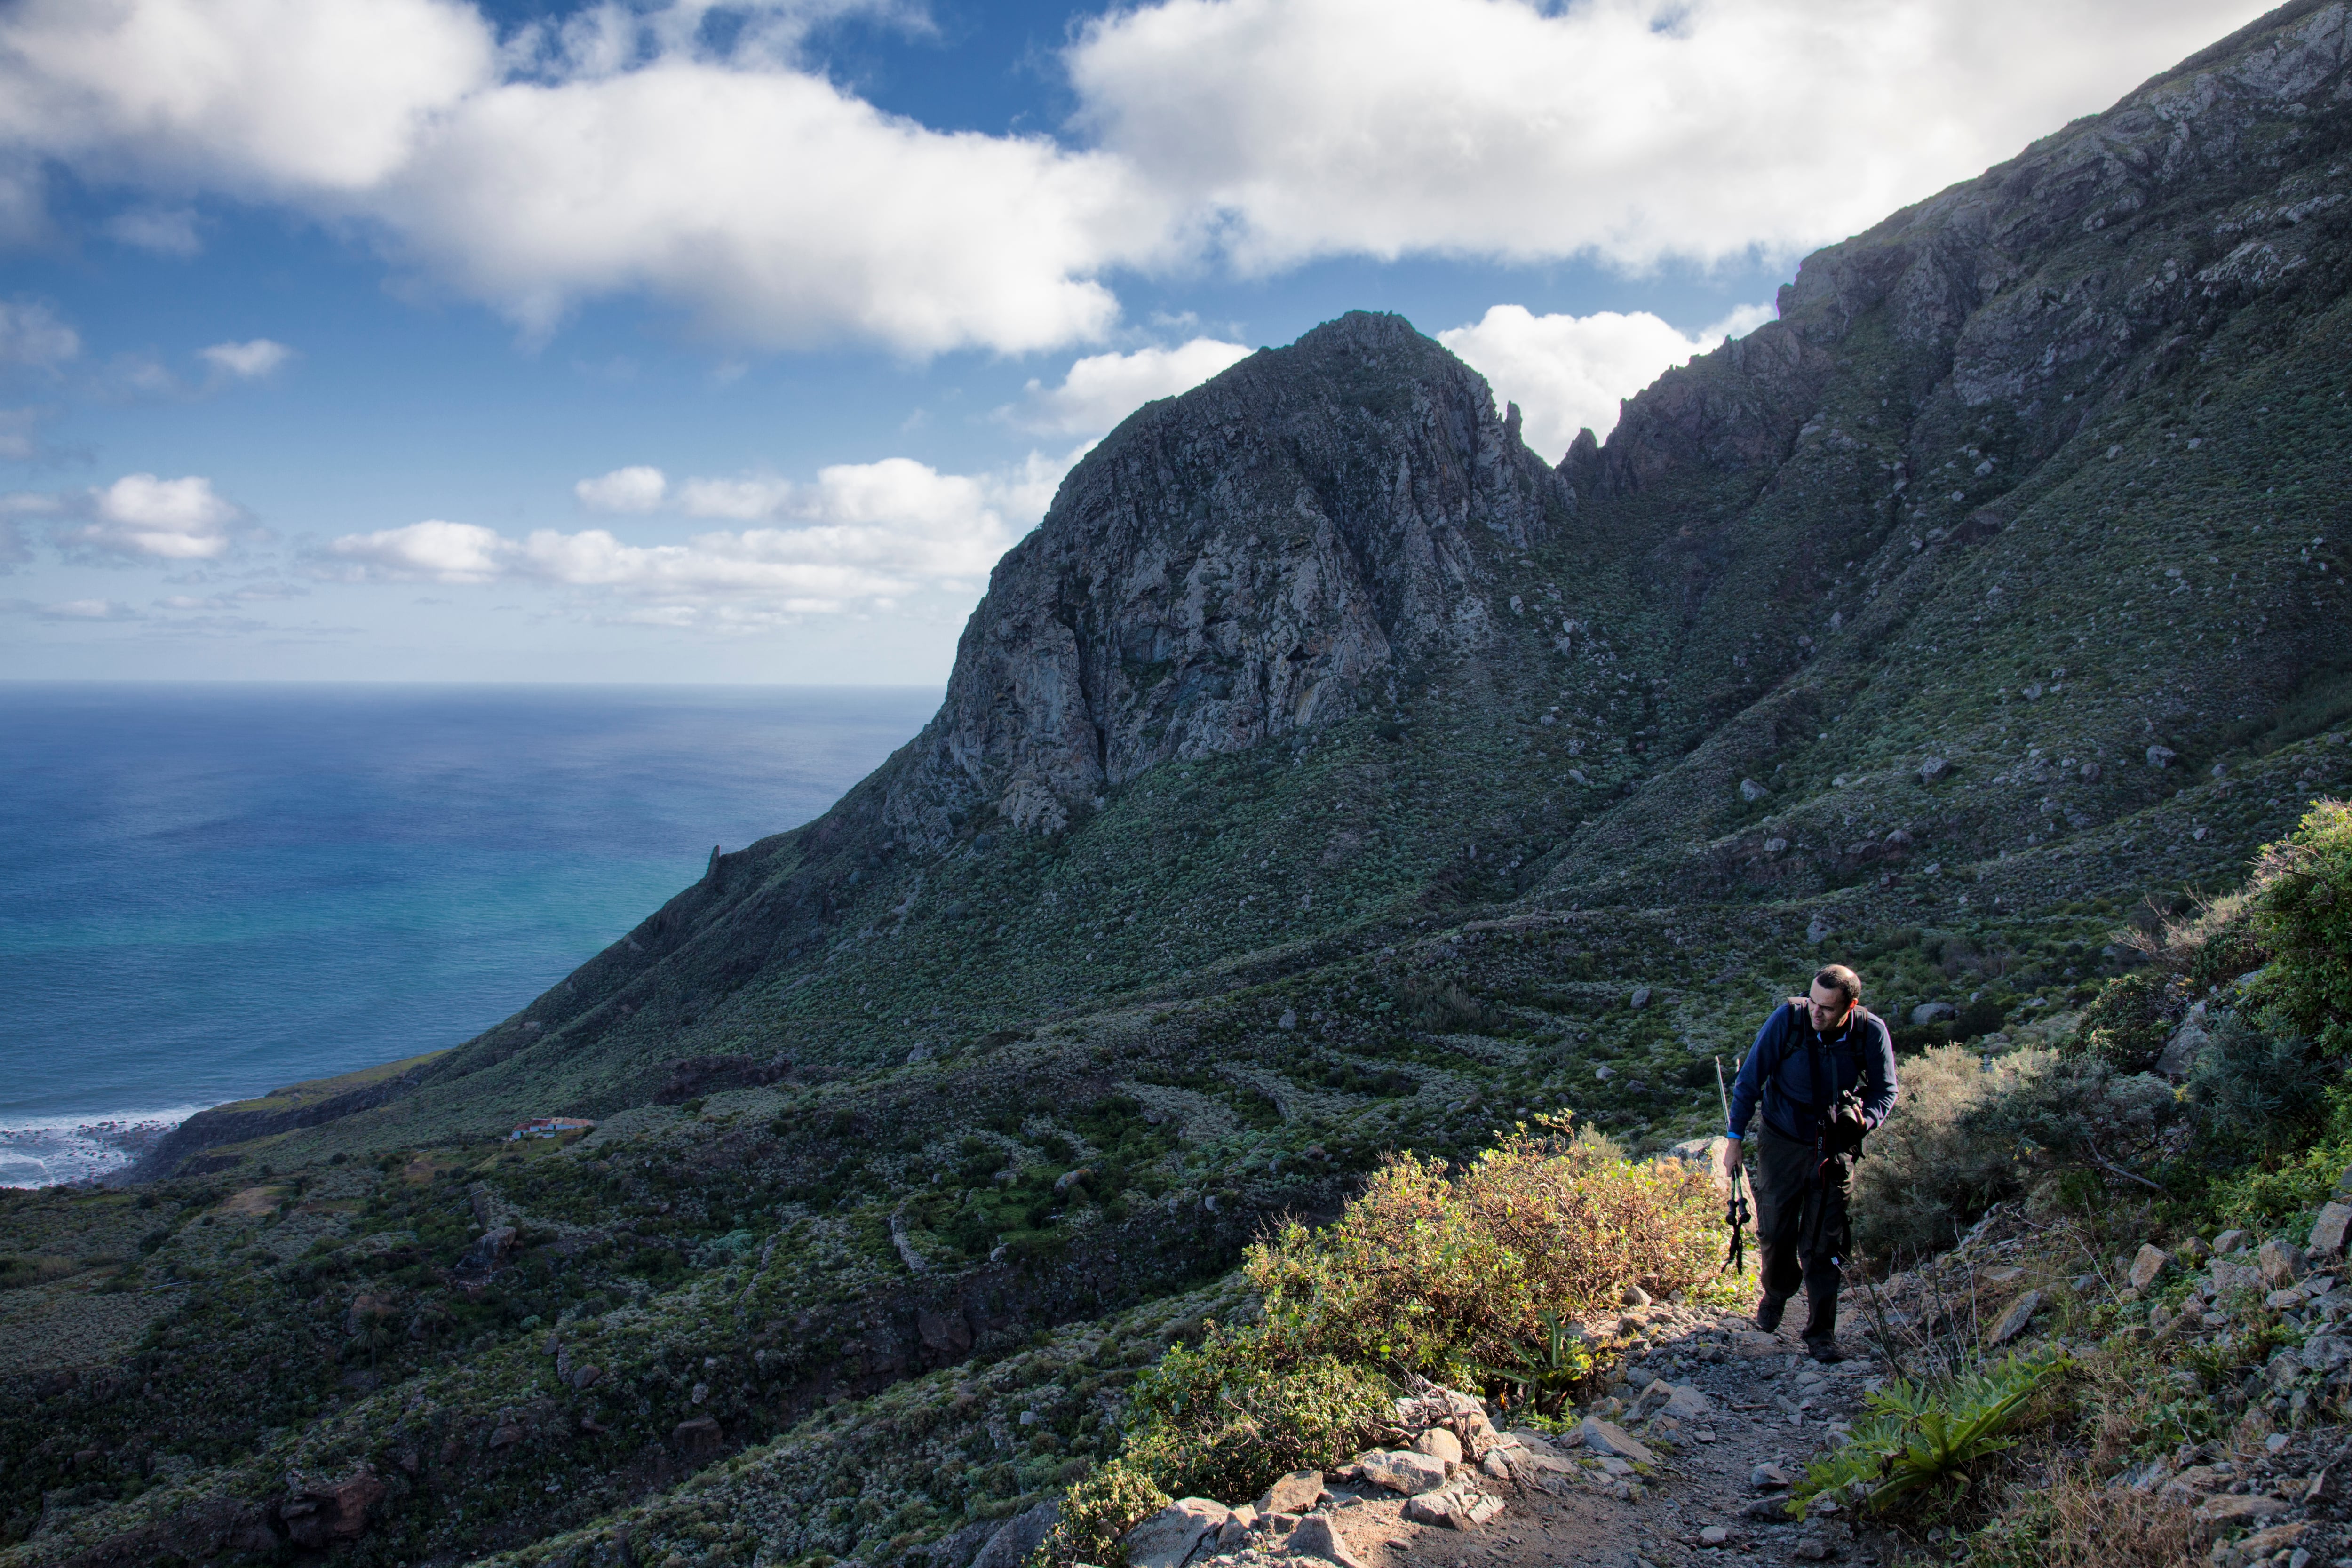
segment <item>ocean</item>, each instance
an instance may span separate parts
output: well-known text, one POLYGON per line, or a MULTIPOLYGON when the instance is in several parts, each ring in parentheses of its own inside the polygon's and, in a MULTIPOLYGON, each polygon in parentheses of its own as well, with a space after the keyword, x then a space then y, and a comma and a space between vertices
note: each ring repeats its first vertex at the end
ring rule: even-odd
POLYGON ((459 687, 0 684, 0 1185, 36 1185, 102 1174, 194 1109, 458 1043, 515 1010, 700 876, 714 842, 730 849, 811 819, 919 730, 940 700, 938 688, 459 687))

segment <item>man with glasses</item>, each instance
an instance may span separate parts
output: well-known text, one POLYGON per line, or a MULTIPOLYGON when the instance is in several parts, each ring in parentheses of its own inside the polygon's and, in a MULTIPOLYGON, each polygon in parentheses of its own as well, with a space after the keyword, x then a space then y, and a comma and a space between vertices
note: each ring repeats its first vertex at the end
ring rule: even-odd
POLYGON ((1809 1314, 1802 1338, 1816 1362, 1841 1361, 1834 1339, 1840 1267, 1849 1245, 1847 1205, 1853 1162, 1864 1133, 1885 1122, 1899 1093, 1891 1034, 1885 1022, 1859 1005, 1861 980, 1852 968, 1832 963, 1817 972, 1807 997, 1791 997, 1767 1019, 1740 1067, 1731 1096, 1722 1167, 1726 1180, 1737 1179, 1749 1122, 1761 1106, 1754 1173, 1763 1293, 1754 1318, 1759 1330, 1776 1331, 1787 1302, 1801 1282, 1807 1291, 1809 1314))

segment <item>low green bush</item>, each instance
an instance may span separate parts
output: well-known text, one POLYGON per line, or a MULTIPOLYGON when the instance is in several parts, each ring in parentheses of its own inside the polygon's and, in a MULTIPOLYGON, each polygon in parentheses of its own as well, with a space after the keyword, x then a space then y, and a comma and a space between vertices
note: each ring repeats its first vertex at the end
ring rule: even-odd
POLYGON ((1212 1322, 1199 1347, 1174 1346, 1137 1384, 1129 1408, 1132 1430, 1124 1458, 1171 1495, 1199 1495, 1237 1500, 1256 1495, 1281 1476, 1298 1469, 1334 1468, 1365 1447, 1392 1415, 1392 1389, 1376 1374, 1325 1353, 1299 1354, 1259 1327, 1231 1328, 1212 1322))
POLYGON ((1406 1153, 1383 1165, 1336 1223, 1317 1233, 1293 1222, 1249 1250, 1244 1272, 1265 1300, 1267 1332, 1300 1352, 1324 1352, 1358 1364, 1452 1380, 1480 1364, 1504 1364, 1538 1334, 1542 1314, 1613 1303, 1629 1282, 1661 1296, 1712 1278, 1722 1258, 1721 1202, 1708 1175, 1673 1160, 1636 1164, 1605 1143, 1554 1132, 1516 1133, 1451 1177, 1444 1163, 1406 1153))
POLYGON ((1110 1461, 1069 1488, 1062 1496, 1055 1523, 1030 1558, 1027 1568, 1075 1568, 1078 1564, 1090 1564, 1097 1568, 1127 1568, 1128 1556, 1123 1538, 1129 1530, 1171 1501, 1168 1494, 1124 1458, 1110 1461))
POLYGON ((2331 799, 2315 803, 2289 839, 2264 847, 2253 875, 2252 925, 2272 957, 2255 993, 2263 1005, 2332 1057, 2352 1056, 2352 804, 2331 799))

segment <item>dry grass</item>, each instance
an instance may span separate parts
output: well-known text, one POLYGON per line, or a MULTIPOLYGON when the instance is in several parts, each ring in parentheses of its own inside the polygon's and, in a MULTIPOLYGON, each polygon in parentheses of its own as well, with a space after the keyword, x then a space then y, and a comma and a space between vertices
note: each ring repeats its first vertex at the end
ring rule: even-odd
POLYGON ((2020 1561, 2058 1568, 2172 1568, 2197 1559, 2189 1505, 2185 1502, 2127 1490, 2104 1488, 2080 1477, 2067 1477, 2044 1492, 2047 1513, 2035 1532, 2039 1552, 2020 1561))

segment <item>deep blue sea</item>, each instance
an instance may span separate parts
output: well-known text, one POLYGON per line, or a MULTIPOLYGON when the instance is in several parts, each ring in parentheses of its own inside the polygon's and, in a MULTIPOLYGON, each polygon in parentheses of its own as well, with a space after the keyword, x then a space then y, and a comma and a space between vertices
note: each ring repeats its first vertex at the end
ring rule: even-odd
POLYGON ((811 819, 918 731, 940 700, 938 689, 459 687, 0 684, 0 1184, 36 1184, 97 1174, 193 1109, 458 1043, 515 1010, 700 876, 714 843, 730 849, 811 819))

